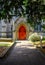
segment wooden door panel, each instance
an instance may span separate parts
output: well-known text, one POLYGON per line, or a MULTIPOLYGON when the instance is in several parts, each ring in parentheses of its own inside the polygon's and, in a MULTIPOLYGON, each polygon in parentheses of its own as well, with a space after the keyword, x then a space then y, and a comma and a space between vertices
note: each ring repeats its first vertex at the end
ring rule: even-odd
POLYGON ((19 29, 18 34, 18 39, 21 40, 25 40, 26 38, 26 28, 23 26, 22 25, 19 29))

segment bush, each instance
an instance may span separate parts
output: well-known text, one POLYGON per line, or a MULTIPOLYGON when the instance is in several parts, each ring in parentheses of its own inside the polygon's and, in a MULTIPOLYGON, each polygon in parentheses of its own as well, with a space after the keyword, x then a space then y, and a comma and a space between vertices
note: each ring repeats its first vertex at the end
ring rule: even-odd
POLYGON ((36 41, 40 41, 40 36, 36 33, 32 33, 34 34, 30 35, 28 40, 30 40, 34 42, 36 41))
POLYGON ((42 40, 45 40, 45 36, 44 35, 42 40))

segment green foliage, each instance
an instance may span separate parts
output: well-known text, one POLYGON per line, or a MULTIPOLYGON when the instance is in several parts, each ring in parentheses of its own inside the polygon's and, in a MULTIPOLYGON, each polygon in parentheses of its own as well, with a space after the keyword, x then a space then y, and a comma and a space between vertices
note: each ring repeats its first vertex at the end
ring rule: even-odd
POLYGON ((24 6, 27 6, 28 0, 24 0, 23 2, 24 6))
POLYGON ((4 18, 3 17, 3 16, 7 16, 6 17, 10 15, 10 14, 13 15, 17 15, 19 13, 20 15, 20 11, 18 9, 20 8, 22 11, 23 13, 23 7, 22 9, 23 1, 21 0, 1 0, 0 3, 0 17, 4 18))
POLYGON ((12 44, 9 44, 5 43, 7 44, 3 43, 5 44, 0 44, 0 46, 4 46, 7 47, 11 45, 12 44))
MULTIPOLYGON (((30 19, 34 21, 36 21, 37 18, 41 19, 41 15, 40 12, 42 12, 45 8, 43 8, 43 6, 41 4, 41 0, 31 1, 33 0, 0 0, 0 19, 3 18, 7 18, 8 17, 10 19, 12 17, 15 16, 23 16, 21 15, 26 16, 27 16, 27 21, 29 19, 30 21, 30 19), (12 16, 10 17, 10 14, 12 16)), ((30 22, 29 21, 29 23, 30 23, 30 22)))
POLYGON ((33 33, 33 34, 29 36, 29 40, 34 41, 32 42, 39 41, 40 41, 40 37, 37 33, 33 33))
POLYGON ((29 23, 32 28, 34 28, 34 24, 33 20, 29 19, 31 20, 28 19, 27 23, 29 23))
POLYGON ((45 40, 45 36, 44 35, 42 40, 45 40))
POLYGON ((42 29, 44 30, 41 31, 45 32, 45 25, 42 25, 42 29))
POLYGON ((41 27, 45 29, 45 25, 44 25, 41 27))

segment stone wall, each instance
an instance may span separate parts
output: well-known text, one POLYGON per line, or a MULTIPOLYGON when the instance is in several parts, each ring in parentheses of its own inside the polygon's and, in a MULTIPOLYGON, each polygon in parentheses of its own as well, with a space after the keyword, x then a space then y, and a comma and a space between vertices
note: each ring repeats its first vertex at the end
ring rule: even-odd
POLYGON ((28 38, 30 29, 29 25, 25 19, 26 18, 19 18, 14 25, 15 28, 13 29, 15 29, 13 33, 13 40, 18 40, 18 31, 21 25, 22 27, 22 24, 25 28, 26 26, 26 32, 27 30, 26 35, 26 40, 28 38))

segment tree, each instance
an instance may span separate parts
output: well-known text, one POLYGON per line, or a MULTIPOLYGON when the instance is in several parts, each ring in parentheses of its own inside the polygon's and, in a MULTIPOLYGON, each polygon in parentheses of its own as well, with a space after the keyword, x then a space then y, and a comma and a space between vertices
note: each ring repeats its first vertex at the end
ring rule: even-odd
POLYGON ((41 13, 44 8, 43 8, 41 4, 42 2, 42 0, 34 0, 36 1, 30 0, 0 0, 0 20, 2 18, 3 20, 3 18, 7 19, 8 17, 9 21, 11 17, 12 18, 14 16, 22 16, 22 15, 27 17, 28 22, 31 23, 29 22, 33 23, 30 21, 35 21, 33 22, 37 21, 38 18, 40 21, 41 17, 42 13, 41 13))
POLYGON ((23 6, 21 6, 23 1, 21 0, 15 0, 17 1, 13 0, 1 0, 0 3, 0 17, 4 18, 8 16, 9 18, 11 14, 13 15, 17 15, 19 13, 19 9, 21 9, 23 12, 22 7, 23 6))

